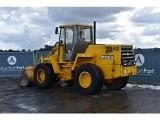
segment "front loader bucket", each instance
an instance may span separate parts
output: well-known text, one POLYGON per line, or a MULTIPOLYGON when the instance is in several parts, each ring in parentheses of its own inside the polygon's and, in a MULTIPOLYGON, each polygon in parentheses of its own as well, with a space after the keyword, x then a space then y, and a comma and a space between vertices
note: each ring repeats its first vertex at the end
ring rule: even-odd
POLYGON ((35 66, 27 66, 23 71, 23 72, 19 80, 19 81, 18 85, 21 86, 30 86, 34 84, 34 70, 35 66))

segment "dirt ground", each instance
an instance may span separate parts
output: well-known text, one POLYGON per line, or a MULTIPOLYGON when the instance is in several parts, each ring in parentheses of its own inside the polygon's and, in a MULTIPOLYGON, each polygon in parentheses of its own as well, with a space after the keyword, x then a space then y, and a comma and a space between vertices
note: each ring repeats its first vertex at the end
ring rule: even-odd
POLYGON ((126 87, 120 91, 113 91, 109 90, 104 87, 103 88, 98 94, 94 95, 82 95, 76 92, 75 87, 73 86, 64 86, 57 84, 52 87, 53 88, 42 90, 35 86, 29 87, 19 87, 17 83, 18 79, 17 77, 2 77, 4 78, 0 78, 0 113, 159 113, 160 111, 160 90, 144 89, 145 88, 133 87, 126 87))

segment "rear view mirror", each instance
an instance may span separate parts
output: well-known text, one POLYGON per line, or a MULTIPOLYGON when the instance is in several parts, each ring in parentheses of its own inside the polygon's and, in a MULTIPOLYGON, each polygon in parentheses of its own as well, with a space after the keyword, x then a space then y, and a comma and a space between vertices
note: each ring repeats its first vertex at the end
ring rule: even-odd
POLYGON ((55 34, 58 34, 58 27, 56 27, 55 30, 55 34))

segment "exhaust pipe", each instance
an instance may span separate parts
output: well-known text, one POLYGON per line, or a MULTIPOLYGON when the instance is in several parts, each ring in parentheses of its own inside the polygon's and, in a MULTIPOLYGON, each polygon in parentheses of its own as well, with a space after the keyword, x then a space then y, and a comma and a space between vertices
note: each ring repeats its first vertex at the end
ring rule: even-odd
POLYGON ((96 43, 96 21, 94 21, 94 41, 93 41, 95 45, 96 43))

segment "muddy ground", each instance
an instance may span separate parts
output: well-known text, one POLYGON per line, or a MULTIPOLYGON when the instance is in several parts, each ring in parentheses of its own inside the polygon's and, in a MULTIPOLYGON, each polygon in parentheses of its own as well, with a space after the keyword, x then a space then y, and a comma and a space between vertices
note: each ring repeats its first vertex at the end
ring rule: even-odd
POLYGON ((133 87, 126 87, 120 91, 113 91, 109 90, 104 87, 103 88, 98 94, 94 95, 81 95, 77 93, 74 87, 75 86, 66 86, 62 87, 61 85, 57 84, 55 85, 50 89, 41 90, 35 86, 29 87, 19 87, 17 83, 18 79, 17 77, 7 77, 5 78, 0 78, 0 113, 160 113, 160 90, 144 89, 145 88, 133 87))

